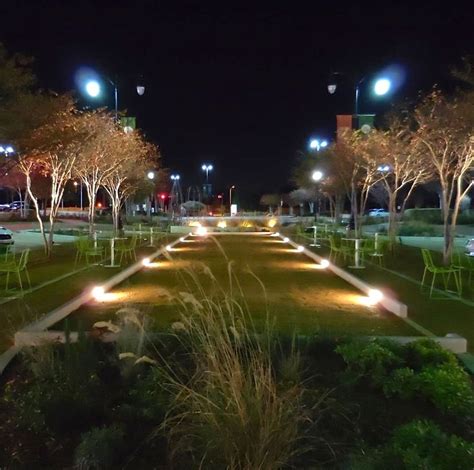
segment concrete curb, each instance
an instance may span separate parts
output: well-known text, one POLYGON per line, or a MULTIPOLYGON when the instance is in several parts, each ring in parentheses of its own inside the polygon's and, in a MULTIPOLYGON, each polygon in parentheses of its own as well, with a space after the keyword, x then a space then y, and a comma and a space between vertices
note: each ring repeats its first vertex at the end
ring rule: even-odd
MULTIPOLYGON (((377 288, 363 281, 352 274, 335 265, 331 262, 327 269, 333 273, 358 289, 368 295, 371 290, 377 288)), ((408 314, 406 304, 403 303, 384 294, 384 298, 379 303, 387 310, 402 318, 406 318, 408 314)), ((301 253, 312 259, 318 263, 320 263, 324 258, 318 255, 305 247, 301 253)), ((295 248, 299 246, 304 246, 296 243, 289 238, 287 243, 295 248)), ((282 240, 289 237, 284 237, 281 235, 277 236, 282 240)))
MULTIPOLYGON (((93 299, 92 291, 87 291, 74 298, 70 301, 45 315, 43 318, 32 323, 15 333, 14 340, 14 345, 4 353, 0 355, 0 375, 9 363, 20 351, 25 339, 24 333, 36 333, 43 332, 56 323, 64 319, 71 313, 86 303, 93 299)), ((107 281, 101 284, 106 292, 140 270, 144 267, 141 260, 140 260, 112 277, 107 281)), ((166 247, 162 247, 147 257, 152 260, 161 255, 166 251, 166 247)), ((167 245, 172 247, 181 242, 181 239, 177 239, 167 245)))

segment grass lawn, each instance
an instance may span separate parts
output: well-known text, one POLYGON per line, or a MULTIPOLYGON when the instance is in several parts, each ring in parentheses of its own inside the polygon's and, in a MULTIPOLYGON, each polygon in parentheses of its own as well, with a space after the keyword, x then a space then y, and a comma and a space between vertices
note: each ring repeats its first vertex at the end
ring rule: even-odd
MULTIPOLYGON (((464 302, 447 297, 439 298, 440 294, 435 293, 433 299, 429 299, 429 289, 421 291, 420 286, 424 267, 420 248, 397 245, 394 253, 386 253, 385 260, 386 270, 372 264, 366 264, 366 269, 356 271, 356 275, 377 287, 381 288, 403 302, 408 305, 408 317, 438 336, 443 336, 449 333, 457 333, 468 339, 468 347, 470 351, 474 351, 474 288, 467 285, 467 275, 463 280, 463 294, 464 302), (387 270, 395 271, 398 275, 387 270)), ((328 256, 330 251, 324 246, 316 250, 317 253, 328 256)), ((432 252, 435 263, 441 264, 441 253, 432 252)), ((341 258, 337 263, 344 267, 344 263, 341 258)))
POLYGON ((79 321, 88 329, 95 321, 112 319, 119 308, 126 305, 136 306, 150 315, 156 328, 162 328, 179 319, 180 307, 177 299, 182 298, 181 292, 190 292, 200 300, 204 294, 209 297, 233 291, 233 297, 246 304, 253 320, 258 327, 268 317, 275 321, 276 328, 281 331, 308 334, 319 332, 323 334, 340 335, 412 335, 417 333, 400 319, 375 307, 362 306, 363 298, 358 291, 328 271, 315 269, 315 265, 307 258, 279 240, 265 236, 227 235, 181 243, 178 249, 172 251, 170 260, 161 258, 151 267, 143 270, 127 280, 113 291, 110 301, 96 303, 83 307, 68 318, 71 329, 77 328, 79 321), (229 283, 229 266, 236 276, 229 283), (190 272, 200 280, 195 284, 190 272))
MULTIPOLYGON (((5 302, 9 296, 17 295, 18 291, 5 292, 4 287, 5 277, 0 275, 0 353, 11 345, 14 333, 19 329, 41 317, 45 314, 65 303, 82 292, 90 286, 108 279, 120 269, 108 269, 98 266, 94 266, 36 290, 34 288, 54 279, 65 275, 83 267, 83 263, 78 264, 76 269, 74 265, 75 249, 72 243, 55 247, 51 260, 47 260, 42 249, 31 250, 30 261, 28 265, 33 291, 17 299, 5 302)), ((139 248, 137 254, 143 255, 156 250, 152 248, 139 248)), ((10 287, 17 288, 16 279, 12 278, 10 287)))

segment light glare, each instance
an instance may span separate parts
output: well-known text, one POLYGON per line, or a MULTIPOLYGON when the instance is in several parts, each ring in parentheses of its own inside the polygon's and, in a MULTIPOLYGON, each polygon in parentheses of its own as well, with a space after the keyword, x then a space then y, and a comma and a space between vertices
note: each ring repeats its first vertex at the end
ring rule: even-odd
POLYGON ((91 80, 86 83, 86 84, 85 88, 88 95, 94 98, 98 96, 99 96, 101 90, 100 89, 100 84, 95 80, 91 80))
POLYGON ((207 235, 207 228, 201 226, 196 229, 196 234, 199 236, 203 236, 207 235))
POLYGON ((101 286, 97 286, 92 289, 91 293, 95 300, 99 301, 104 298, 105 292, 104 288, 101 286))
POLYGON ((300 245, 296 248, 297 252, 301 253, 305 250, 304 246, 300 245))
POLYGON ((385 78, 381 79, 377 80, 374 86, 374 91, 376 95, 381 96, 382 96, 389 92, 391 87, 391 81, 385 78))
POLYGON ((284 237, 283 240, 284 243, 288 243, 289 242, 289 238, 288 237, 284 237))

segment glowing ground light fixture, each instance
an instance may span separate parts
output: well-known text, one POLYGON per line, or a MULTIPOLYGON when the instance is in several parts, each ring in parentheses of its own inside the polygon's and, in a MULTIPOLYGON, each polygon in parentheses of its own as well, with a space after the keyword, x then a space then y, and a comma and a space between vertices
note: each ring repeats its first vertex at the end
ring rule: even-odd
POLYGON ((181 241, 179 242, 185 242, 185 238, 183 237, 182 236, 179 240, 181 241))
POLYGON ((290 241, 288 237, 284 237, 283 240, 284 243, 288 243, 290 241))
POLYGON ((142 264, 145 268, 146 267, 150 266, 151 262, 150 258, 145 258, 142 260, 142 264))
POLYGON ((304 246, 300 245, 298 246, 297 246, 296 250, 299 254, 300 253, 304 252, 305 248, 304 246))
POLYGON ((105 289, 101 286, 97 286, 93 288, 91 292, 92 295, 96 301, 100 301, 104 298, 105 294, 105 289))
POLYGON ((381 301, 382 301, 384 297, 383 293, 380 290, 376 289, 369 289, 368 293, 368 297, 370 305, 375 305, 381 301))
POLYGON ((173 249, 174 248, 170 245, 167 245, 166 248, 167 251, 172 251, 173 249))
POLYGON ((206 236, 208 232, 206 227, 200 226, 196 229, 196 235, 201 236, 206 236))
POLYGON ((326 259, 322 259, 320 262, 320 267, 324 269, 329 267, 330 266, 330 262, 326 259))

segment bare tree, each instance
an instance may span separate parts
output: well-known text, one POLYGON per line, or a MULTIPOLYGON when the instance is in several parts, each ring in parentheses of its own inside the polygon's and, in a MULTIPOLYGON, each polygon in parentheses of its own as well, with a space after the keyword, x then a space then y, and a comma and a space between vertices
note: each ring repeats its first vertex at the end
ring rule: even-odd
POLYGON ((379 182, 376 186, 383 187, 386 192, 389 216, 388 231, 390 239, 394 241, 397 230, 397 205, 401 205, 401 213, 403 213, 407 202, 415 188, 421 183, 426 181, 432 174, 430 165, 428 165, 424 154, 417 151, 417 146, 413 144, 413 134, 410 129, 407 122, 393 116, 390 121, 388 131, 374 130, 369 133, 362 144, 358 146, 368 171, 377 170, 379 182))
POLYGON ((274 206, 278 206, 278 203, 279 205, 281 199, 279 195, 277 194, 269 193, 271 194, 263 194, 260 199, 260 205, 264 206, 268 206, 268 211, 273 214, 272 207, 274 206))
POLYGON ((84 146, 81 153, 74 166, 73 174, 80 178, 86 188, 89 203, 88 210, 89 232, 93 233, 96 210, 96 203, 97 193, 105 178, 114 171, 120 163, 115 154, 116 146, 114 141, 118 131, 113 118, 110 114, 102 110, 94 112, 84 113, 82 125, 86 128, 90 137, 84 146))
POLYGON ((441 201, 444 230, 444 236, 443 257, 446 264, 450 263, 457 220, 461 203, 464 197, 474 185, 473 175, 474 165, 474 93, 464 94, 450 101, 436 90, 426 97, 415 109, 415 117, 418 127, 415 135, 416 143, 420 152, 424 152, 440 184, 441 194, 441 201))
POLYGON ((116 231, 120 229, 120 211, 125 201, 145 182, 146 172, 152 164, 156 168, 157 162, 153 162, 153 157, 156 157, 157 151, 155 147, 145 142, 141 135, 136 131, 125 133, 117 128, 113 142, 115 147, 114 152, 115 164, 113 170, 107 173, 103 179, 102 184, 110 198, 112 209, 113 226, 116 231))
POLYGON ((55 224, 67 181, 71 178, 73 168, 86 138, 80 125, 80 114, 76 111, 73 100, 67 96, 55 98, 60 106, 58 110, 52 114, 47 122, 35 129, 23 141, 25 151, 19 161, 19 168, 26 176, 26 190, 35 207, 37 217, 44 242, 46 256, 50 256, 52 252, 55 224), (49 235, 46 236, 38 202, 38 195, 34 193, 32 185, 32 175, 36 172, 50 177, 51 186, 49 221, 49 235))

